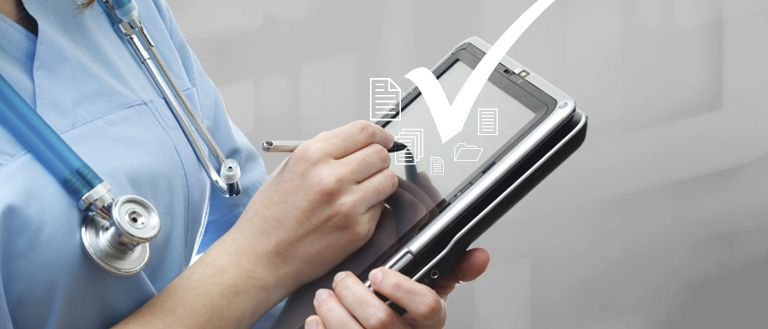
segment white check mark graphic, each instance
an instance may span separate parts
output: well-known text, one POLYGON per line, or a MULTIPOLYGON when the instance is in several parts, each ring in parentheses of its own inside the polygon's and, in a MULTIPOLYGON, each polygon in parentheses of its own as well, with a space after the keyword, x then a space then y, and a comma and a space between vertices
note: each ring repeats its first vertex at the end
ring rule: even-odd
POLYGON ((533 5, 519 18, 514 22, 496 42, 476 67, 462 87, 452 104, 449 104, 445 93, 434 74, 428 69, 421 67, 411 71, 404 76, 415 83, 423 95, 438 129, 439 134, 443 144, 462 130, 474 103, 484 85, 497 65, 524 32, 555 0, 539 0, 533 5))

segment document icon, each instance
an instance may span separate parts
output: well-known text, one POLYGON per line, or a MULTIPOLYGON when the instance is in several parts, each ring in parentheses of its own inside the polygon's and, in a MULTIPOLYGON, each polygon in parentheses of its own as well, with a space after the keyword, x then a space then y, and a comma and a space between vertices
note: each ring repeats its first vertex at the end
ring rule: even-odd
POLYGON ((403 165, 408 164, 412 164, 416 161, 419 161, 423 156, 423 129, 403 129, 395 138, 395 140, 408 146, 407 150, 403 152, 398 152, 395 158, 395 164, 403 165))
POLYGON ((401 118, 401 105, 400 101, 402 96, 401 90, 391 78, 370 78, 370 119, 373 121, 399 121, 401 118))
POLYGON ((483 149, 475 145, 470 145, 463 143, 458 143, 454 148, 454 161, 478 161, 483 149))
POLYGON ((478 135, 498 135, 498 108, 478 108, 478 135))
POLYGON ((439 157, 431 157, 430 160, 430 174, 433 175, 444 175, 444 161, 439 157))

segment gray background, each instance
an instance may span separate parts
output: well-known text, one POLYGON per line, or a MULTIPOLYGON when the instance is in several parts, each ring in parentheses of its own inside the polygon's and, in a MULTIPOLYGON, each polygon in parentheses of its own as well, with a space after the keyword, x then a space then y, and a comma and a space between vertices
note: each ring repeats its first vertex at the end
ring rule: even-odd
MULTIPOLYGON (((487 273, 474 283, 463 285, 451 296, 448 328, 765 328, 768 323, 768 191, 767 66, 768 2, 763 0, 559 0, 528 30, 509 55, 573 96, 590 118, 589 136, 583 147, 475 244, 490 250, 493 259, 487 273)), ((412 85, 402 76, 417 66, 431 67, 462 39, 476 34, 492 43, 534 0, 505 1, 489 0, 454 2, 431 0, 352 1, 169 0, 185 35, 225 97, 231 116, 255 145, 266 139, 306 139, 322 131, 368 116, 368 78, 391 77, 404 89, 412 85)), ((274 168, 283 156, 266 154, 267 168, 274 168)))

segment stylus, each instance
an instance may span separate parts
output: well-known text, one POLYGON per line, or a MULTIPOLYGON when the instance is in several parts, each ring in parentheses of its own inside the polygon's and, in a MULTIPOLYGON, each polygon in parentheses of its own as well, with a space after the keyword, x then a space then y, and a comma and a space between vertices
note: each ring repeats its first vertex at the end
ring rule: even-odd
MULTIPOLYGON (((262 150, 266 152, 293 152, 297 147, 303 143, 303 141, 273 141, 269 140, 263 142, 261 146, 262 150)), ((407 149, 407 145, 399 142, 395 141, 392 147, 386 150, 390 153, 394 153, 407 149)))

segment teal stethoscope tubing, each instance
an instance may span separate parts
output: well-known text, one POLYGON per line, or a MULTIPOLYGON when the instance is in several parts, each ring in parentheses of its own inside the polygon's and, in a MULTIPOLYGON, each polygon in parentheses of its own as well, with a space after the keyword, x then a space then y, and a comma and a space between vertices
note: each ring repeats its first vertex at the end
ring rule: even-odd
POLYGON ((0 122, 17 140, 21 145, 25 147, 64 188, 77 203, 88 193, 103 181, 44 120, 9 83, 4 77, 0 74, 0 122))

